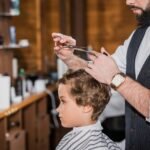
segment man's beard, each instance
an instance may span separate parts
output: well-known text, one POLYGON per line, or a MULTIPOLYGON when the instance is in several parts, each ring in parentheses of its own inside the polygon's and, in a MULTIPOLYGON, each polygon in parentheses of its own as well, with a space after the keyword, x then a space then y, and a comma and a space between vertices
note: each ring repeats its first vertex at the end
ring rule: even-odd
POLYGON ((144 10, 142 14, 138 16, 138 14, 136 17, 138 22, 138 26, 150 26, 150 9, 149 9, 145 11, 144 10))
POLYGON ((138 26, 149 26, 150 24, 150 7, 149 7, 145 10, 142 9, 142 8, 135 6, 130 5, 129 8, 131 9, 135 9, 133 8, 138 9, 142 11, 142 14, 140 15, 136 15, 136 18, 138 22, 138 26))

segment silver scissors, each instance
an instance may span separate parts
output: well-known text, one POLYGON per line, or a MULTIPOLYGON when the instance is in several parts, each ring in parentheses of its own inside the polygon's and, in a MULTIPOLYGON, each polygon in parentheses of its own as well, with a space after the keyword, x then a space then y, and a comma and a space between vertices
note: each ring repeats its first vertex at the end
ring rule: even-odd
POLYGON ((78 51, 87 53, 93 55, 97 57, 96 53, 98 53, 98 52, 91 50, 90 51, 85 49, 88 49, 86 47, 82 47, 71 45, 66 45, 61 48, 67 48, 75 50, 73 51, 78 51))

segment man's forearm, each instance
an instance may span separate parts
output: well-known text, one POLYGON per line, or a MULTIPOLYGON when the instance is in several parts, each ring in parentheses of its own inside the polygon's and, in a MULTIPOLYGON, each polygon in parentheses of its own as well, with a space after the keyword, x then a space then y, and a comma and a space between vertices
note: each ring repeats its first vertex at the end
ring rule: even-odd
POLYGON ((126 77, 126 79, 124 83, 117 89, 128 102, 138 111, 143 115, 146 117, 150 117, 149 114, 150 96, 150 90, 144 87, 130 78, 128 77, 126 77))

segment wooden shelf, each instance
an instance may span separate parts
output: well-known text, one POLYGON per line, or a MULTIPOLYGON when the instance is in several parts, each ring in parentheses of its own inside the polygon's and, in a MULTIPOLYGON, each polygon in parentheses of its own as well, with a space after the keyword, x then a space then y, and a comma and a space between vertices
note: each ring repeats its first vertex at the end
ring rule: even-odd
POLYGON ((19 16, 19 14, 17 13, 6 12, 2 13, 1 11, 0 16, 3 17, 8 17, 19 16))
POLYGON ((18 44, 12 44, 8 45, 0 45, 0 49, 17 49, 29 47, 30 46, 21 46, 18 44))
MULTIPOLYGON (((26 98, 20 103, 12 105, 11 107, 7 109, 0 112, 0 119, 4 118, 11 115, 15 113, 21 109, 28 106, 33 103, 41 99, 47 95, 46 91, 44 92, 43 92, 31 95, 30 97, 26 98)), ((53 92, 56 88, 56 85, 52 85, 47 89, 53 92)))

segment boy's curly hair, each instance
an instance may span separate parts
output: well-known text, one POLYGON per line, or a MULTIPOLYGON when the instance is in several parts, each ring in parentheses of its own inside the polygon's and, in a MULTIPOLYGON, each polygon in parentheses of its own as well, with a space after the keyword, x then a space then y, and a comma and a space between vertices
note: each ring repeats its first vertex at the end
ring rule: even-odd
POLYGON ((67 72, 58 82, 58 84, 69 84, 71 88, 70 92, 72 96, 74 96, 76 100, 77 105, 81 105, 84 106, 88 105, 92 106, 93 110, 92 120, 97 120, 99 116, 102 112, 109 101, 110 97, 110 88, 108 85, 101 83, 100 83, 82 69, 76 71, 68 70, 67 72))

